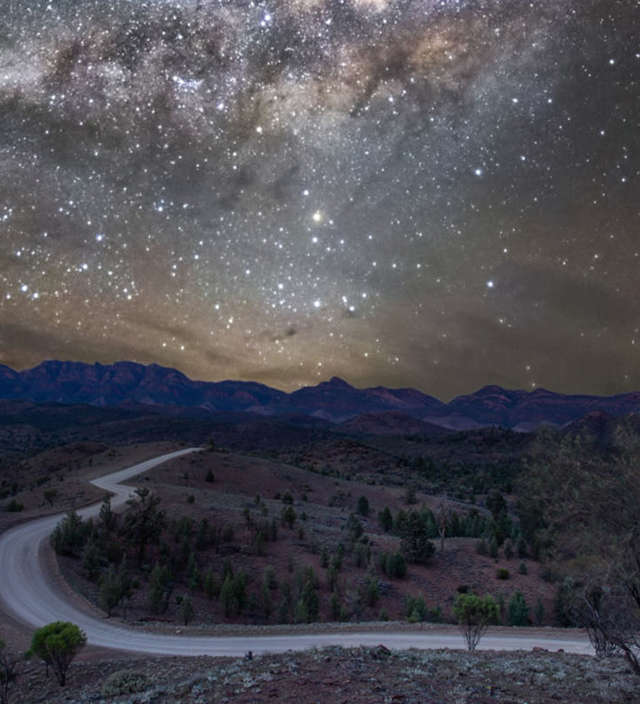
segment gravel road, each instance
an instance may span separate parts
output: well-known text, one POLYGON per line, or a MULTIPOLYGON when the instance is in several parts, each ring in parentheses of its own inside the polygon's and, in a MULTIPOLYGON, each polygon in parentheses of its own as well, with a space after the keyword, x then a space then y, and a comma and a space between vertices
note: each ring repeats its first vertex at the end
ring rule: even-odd
MULTIPOLYGON (((80 626, 87 635, 89 644, 106 648, 155 655, 194 655, 238 656, 250 650, 255 653, 280 652, 332 645, 347 647, 384 645, 391 649, 405 649, 464 648, 462 635, 449 631, 416 632, 387 630, 377 631, 250 636, 218 636, 168 635, 145 632, 129 629, 92 613, 90 608, 81 608, 67 586, 47 565, 48 537, 64 514, 60 514, 32 521, 13 528, 0 536, 0 603, 6 612, 29 627, 38 627, 56 620, 70 621, 80 626)), ((555 635, 544 636, 539 633, 527 633, 527 629, 514 629, 511 635, 486 633, 478 648, 488 650, 522 650, 536 647, 582 654, 593 654, 588 640, 573 633, 565 638, 555 635)), ((134 488, 122 483, 164 462, 199 449, 190 448, 166 454, 94 480, 94 485, 113 494, 112 504, 114 508, 125 503, 134 488)), ((94 504, 78 511, 83 518, 97 515, 101 504, 94 504)))

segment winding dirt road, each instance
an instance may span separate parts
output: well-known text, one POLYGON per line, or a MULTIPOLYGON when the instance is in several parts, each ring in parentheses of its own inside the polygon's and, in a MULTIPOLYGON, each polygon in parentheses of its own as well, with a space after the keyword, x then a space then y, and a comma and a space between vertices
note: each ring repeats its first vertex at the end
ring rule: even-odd
MULTIPOLYGON (((460 633, 448 631, 439 632, 381 631, 252 636, 223 636, 161 635, 126 628, 112 621, 94 616, 78 608, 66 595, 66 591, 44 566, 48 537, 64 514, 60 514, 25 523, 4 533, 0 538, 0 602, 5 611, 29 627, 39 627, 55 620, 70 621, 80 626, 86 633, 90 644, 101 647, 154 655, 192 655, 239 656, 250 650, 256 653, 279 652, 331 645, 350 646, 383 644, 392 649, 421 648, 464 648, 464 642, 460 633)), ((481 641, 479 648, 497 650, 518 650, 536 647, 585 654, 593 652, 588 640, 573 633, 565 637, 527 633, 527 629, 514 630, 513 634, 489 633, 481 641)), ((189 448, 157 457, 94 480, 94 485, 113 494, 112 504, 114 508, 125 503, 134 488, 121 483, 164 462, 199 449, 189 448)), ((97 515, 100 507, 99 502, 78 511, 83 518, 97 515)))

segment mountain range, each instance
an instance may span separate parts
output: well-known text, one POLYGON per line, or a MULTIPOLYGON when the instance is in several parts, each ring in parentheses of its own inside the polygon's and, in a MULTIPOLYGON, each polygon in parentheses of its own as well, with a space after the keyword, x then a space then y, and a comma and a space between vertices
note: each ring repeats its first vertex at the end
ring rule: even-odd
POLYGON ((233 381, 209 382, 192 380, 176 369, 124 361, 108 365, 61 361, 46 361, 31 369, 18 371, 0 364, 0 399, 17 399, 40 403, 84 404, 102 407, 151 407, 170 410, 191 409, 200 413, 243 412, 262 415, 291 417, 305 416, 345 425, 346 429, 357 428, 364 432, 393 432, 404 427, 406 432, 427 432, 435 426, 463 430, 494 425, 527 432, 542 424, 562 426, 595 411, 614 416, 626 415, 640 410, 640 391, 612 396, 565 395, 538 388, 533 391, 509 390, 496 386, 486 386, 471 394, 459 396, 446 403, 412 388, 391 389, 383 387, 357 388, 336 377, 324 382, 288 393, 255 382, 233 381))

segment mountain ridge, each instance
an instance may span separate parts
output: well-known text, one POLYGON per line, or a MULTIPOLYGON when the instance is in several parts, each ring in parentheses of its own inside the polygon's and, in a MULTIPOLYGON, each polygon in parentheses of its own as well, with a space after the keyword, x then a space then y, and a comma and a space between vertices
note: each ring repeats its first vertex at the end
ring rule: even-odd
POLYGON ((528 431, 542 424, 563 426, 596 411, 618 416, 640 411, 640 392, 602 396, 582 394, 562 394, 544 389, 530 391, 505 389, 496 385, 487 385, 472 393, 458 396, 447 403, 416 389, 382 387, 358 388, 335 376, 314 386, 306 386, 288 393, 257 382, 227 380, 216 382, 194 380, 178 370, 156 364, 144 365, 136 362, 122 361, 109 364, 48 360, 30 369, 19 371, 0 364, 0 399, 23 400, 35 402, 76 403, 107 407, 137 404, 152 407, 194 408, 209 412, 247 412, 272 416, 299 415, 340 423, 366 415, 365 427, 374 427, 379 420, 381 428, 398 424, 398 418, 383 418, 384 413, 403 414, 424 423, 459 430, 482 426, 495 425, 528 431))

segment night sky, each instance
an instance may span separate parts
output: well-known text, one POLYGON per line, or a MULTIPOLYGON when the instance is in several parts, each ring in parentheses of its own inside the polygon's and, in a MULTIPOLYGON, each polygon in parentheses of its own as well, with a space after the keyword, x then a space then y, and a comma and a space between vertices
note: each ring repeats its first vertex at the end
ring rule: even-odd
POLYGON ((640 6, 636 0, 321 0, 218 1, 0 0, 0 362, 20 369, 50 358, 106 362, 125 359, 169 365, 200 379, 251 379, 289 390, 337 375, 357 385, 414 386, 445 399, 490 383, 529 389, 543 387, 564 392, 613 393, 640 388, 640 6))

